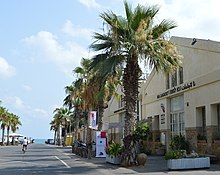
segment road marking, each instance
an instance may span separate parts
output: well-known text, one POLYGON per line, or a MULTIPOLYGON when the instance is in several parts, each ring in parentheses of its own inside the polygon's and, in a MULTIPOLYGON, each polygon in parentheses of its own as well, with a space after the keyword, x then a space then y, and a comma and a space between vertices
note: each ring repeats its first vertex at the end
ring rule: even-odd
POLYGON ((55 158, 62 162, 67 168, 71 168, 69 165, 62 160, 56 156, 55 157, 55 158))
POLYGON ((74 155, 71 153, 66 153, 58 149, 54 149, 61 153, 65 155, 66 156, 71 159, 71 155, 74 155))

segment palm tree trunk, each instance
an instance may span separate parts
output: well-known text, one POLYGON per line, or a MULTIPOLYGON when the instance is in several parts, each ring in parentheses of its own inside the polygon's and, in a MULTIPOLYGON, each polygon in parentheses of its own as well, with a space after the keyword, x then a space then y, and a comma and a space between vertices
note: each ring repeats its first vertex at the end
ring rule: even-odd
POLYGON ((64 137, 64 141, 63 146, 66 146, 66 142, 67 134, 67 124, 65 124, 65 128, 64 137))
MULTIPOLYGON (((77 107, 75 113, 75 114, 74 118, 75 116, 75 120, 74 133, 74 142, 77 143, 76 141, 78 140, 77 137, 78 132, 79 120, 79 112, 77 107)), ((77 146, 77 145, 76 144, 76 146, 77 146)))
POLYGON ((102 120, 104 112, 104 101, 103 101, 99 104, 98 113, 98 131, 101 131, 102 129, 103 121, 102 120))
POLYGON ((15 137, 12 137, 12 145, 15 145, 15 137))
POLYGON ((54 144, 55 146, 56 142, 57 130, 55 128, 54 135, 54 144))
POLYGON ((92 153, 92 129, 88 127, 90 126, 88 124, 87 131, 87 152, 88 150, 87 158, 90 159, 91 159, 92 153))
POLYGON ((122 155, 122 164, 125 166, 130 166, 137 165, 136 156, 136 148, 135 150, 136 145, 135 141, 133 138, 134 125, 135 117, 136 106, 138 97, 138 88, 139 70, 139 66, 136 58, 135 55, 132 59, 127 61, 127 65, 126 66, 124 75, 123 80, 124 91, 125 97, 125 110, 126 108, 125 115, 125 138, 123 139, 125 150, 122 155))
MULTIPOLYGON (((92 129, 89 127, 91 118, 90 116, 90 112, 88 114, 89 116, 88 117, 87 132, 86 140, 87 142, 87 152, 88 150, 87 154, 88 152, 87 157, 89 159, 91 159, 92 153, 92 129)), ((90 111, 92 110, 88 110, 90 111)))
POLYGON ((5 127, 2 127, 2 145, 4 145, 4 137, 5 131, 5 127))
POLYGON ((60 128, 60 124, 58 127, 57 136, 58 144, 60 147, 61 143, 61 139, 60 128))
POLYGON ((9 132, 10 128, 11 127, 7 126, 7 145, 9 145, 9 132))

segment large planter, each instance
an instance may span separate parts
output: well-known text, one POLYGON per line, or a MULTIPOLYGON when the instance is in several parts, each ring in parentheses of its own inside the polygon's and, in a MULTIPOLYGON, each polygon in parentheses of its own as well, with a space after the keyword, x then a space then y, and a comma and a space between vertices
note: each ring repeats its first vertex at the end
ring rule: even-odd
POLYGON ((121 164, 120 163, 120 157, 119 156, 107 155, 106 156, 106 162, 117 165, 121 164))
POLYGON ((140 165, 144 166, 147 160, 147 155, 145 153, 141 153, 137 155, 137 159, 138 165, 140 165))
POLYGON ((208 157, 200 157, 198 158, 189 158, 173 159, 167 160, 167 166, 169 170, 173 170, 188 169, 195 169, 206 168, 210 168, 210 158, 208 157))

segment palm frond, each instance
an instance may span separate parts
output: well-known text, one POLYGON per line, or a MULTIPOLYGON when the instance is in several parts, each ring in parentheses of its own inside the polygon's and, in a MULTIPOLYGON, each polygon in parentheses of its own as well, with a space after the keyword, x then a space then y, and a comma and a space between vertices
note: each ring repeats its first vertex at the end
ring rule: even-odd
POLYGON ((154 26, 153 29, 153 34, 152 32, 153 39, 157 39, 163 37, 165 33, 174 28, 177 27, 177 23, 176 25, 175 21, 171 20, 165 20, 165 19, 159 24, 154 26))

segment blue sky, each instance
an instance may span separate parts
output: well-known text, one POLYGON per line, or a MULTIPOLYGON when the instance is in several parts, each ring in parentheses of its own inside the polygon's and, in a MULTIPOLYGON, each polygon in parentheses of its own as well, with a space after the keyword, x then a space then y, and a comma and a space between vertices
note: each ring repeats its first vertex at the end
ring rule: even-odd
MULTIPOLYGON (((0 0, 0 98, 2 105, 12 112, 20 117, 22 124, 18 132, 27 136, 35 138, 52 138, 53 134, 50 130, 49 124, 53 116, 53 110, 57 107, 62 106, 65 95, 64 87, 71 84, 74 79, 72 71, 79 64, 82 57, 88 58, 94 54, 87 48, 92 42, 91 37, 93 32, 101 32, 102 24, 99 14, 104 11, 111 10, 119 14, 124 14, 123 4, 122 0, 54 0, 21 0, 17 1, 13 0, 0 0)), ((170 32, 170 36, 176 36, 215 40, 220 42, 220 37, 219 33, 220 27, 220 13, 219 9, 220 2, 217 0, 149 0, 127 0, 134 7, 139 3, 145 5, 146 3, 151 4, 159 4, 161 7, 157 20, 168 19, 174 19, 177 23, 179 27, 170 32)))

